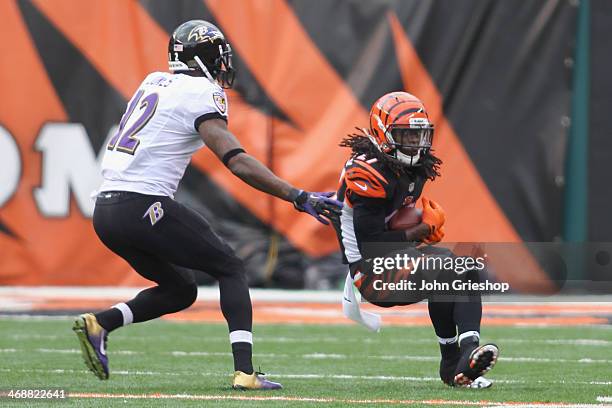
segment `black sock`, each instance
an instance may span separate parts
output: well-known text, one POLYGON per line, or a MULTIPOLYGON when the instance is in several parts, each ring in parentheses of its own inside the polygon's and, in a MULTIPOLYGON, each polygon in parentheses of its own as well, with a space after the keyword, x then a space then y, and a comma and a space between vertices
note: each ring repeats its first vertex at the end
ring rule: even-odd
POLYGON ((114 307, 104 311, 94 314, 98 322, 106 331, 110 332, 114 330, 123 325, 123 316, 120 310, 114 307))
POLYGON ((458 342, 454 342, 449 344, 444 344, 440 343, 441 358, 439 371, 440 377, 445 384, 452 385, 458 361, 460 360, 461 355, 459 347, 458 342))
MULTIPOLYGON (((459 334, 471 331, 479 332, 482 315, 482 303, 480 293, 472 291, 466 291, 461 293, 457 296, 453 312, 453 318, 458 328, 459 334)), ((469 271, 464 278, 476 283, 479 282, 478 271, 469 271)))
POLYGON ((443 360, 450 360, 457 359, 460 351, 458 342, 453 342, 455 343, 447 344, 439 344, 440 348, 441 356, 443 360))
POLYGON ((475 349, 479 346, 479 337, 476 335, 470 335, 462 339, 459 345, 462 354, 469 353, 475 349))
POLYGON ((455 304, 454 313, 454 319, 457 325, 459 333, 462 333, 470 331, 480 331, 480 326, 482 315, 482 304, 478 301, 472 302, 460 301, 455 304))
POLYGON ((430 318, 434 327, 434 330, 437 336, 444 339, 447 338, 452 338, 456 336, 457 332, 456 333, 457 328, 453 319, 454 308, 455 306, 454 302, 446 302, 438 301, 434 296, 428 300, 428 309, 430 318))
POLYGON ((254 370, 252 363, 252 344, 245 342, 237 342, 231 344, 234 361, 234 371, 241 371, 247 374, 252 374, 254 370))

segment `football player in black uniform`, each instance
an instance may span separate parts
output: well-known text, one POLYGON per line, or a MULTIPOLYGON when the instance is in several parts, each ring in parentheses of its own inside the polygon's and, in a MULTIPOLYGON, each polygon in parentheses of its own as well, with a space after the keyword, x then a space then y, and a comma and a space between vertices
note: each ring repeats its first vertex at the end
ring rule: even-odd
POLYGON ((232 173, 254 188, 293 203, 296 209, 306 212, 325 223, 319 214, 323 206, 342 206, 339 202, 329 198, 333 193, 310 193, 295 188, 284 180, 279 178, 242 148, 235 136, 227 130, 228 110, 224 88, 232 86, 234 74, 231 49, 221 31, 211 23, 201 20, 193 20, 180 25, 170 38, 168 52, 170 72, 155 72, 148 75, 130 101, 116 134, 109 142, 102 165, 103 183, 96 201, 93 222, 96 233, 105 245, 128 262, 139 274, 158 284, 140 292, 135 298, 100 312, 82 314, 75 322, 74 329, 78 337, 86 364, 101 379, 108 379, 109 371, 106 344, 107 334, 127 324, 147 321, 188 308, 197 298, 197 287, 191 270, 199 270, 214 276, 219 284, 221 310, 228 324, 235 369, 233 387, 239 389, 279 389, 282 385, 268 380, 252 369, 252 308, 243 263, 226 243, 212 231, 207 221, 198 213, 173 200, 173 196, 193 153, 205 145, 225 164, 232 173))
POLYGON ((334 220, 345 262, 349 265, 352 281, 365 299, 381 307, 411 304, 427 298, 429 314, 439 341, 441 353, 440 376, 447 385, 488 386, 490 381, 478 378, 494 366, 498 353, 497 346, 490 344, 479 346, 482 305, 479 293, 459 293, 405 290, 380 290, 380 279, 387 282, 414 281, 420 288, 420 281, 464 279, 478 280, 478 271, 474 270, 458 275, 454 271, 432 270, 420 270, 413 275, 410 269, 389 270, 382 274, 373 273, 373 258, 380 255, 391 256, 397 253, 404 253, 414 257, 425 256, 445 259, 455 256, 451 251, 433 246, 444 237, 445 214, 441 206, 432 200, 421 196, 422 214, 420 224, 404 230, 392 230, 387 223, 399 209, 405 206, 415 206, 426 182, 440 176, 439 169, 441 162, 432 152, 431 148, 434 129, 423 104, 418 98, 405 92, 393 92, 380 97, 371 108, 369 130, 361 129, 361 134, 355 134, 343 139, 341 146, 351 148, 351 156, 343 170, 337 197, 345 202, 341 216, 334 220))

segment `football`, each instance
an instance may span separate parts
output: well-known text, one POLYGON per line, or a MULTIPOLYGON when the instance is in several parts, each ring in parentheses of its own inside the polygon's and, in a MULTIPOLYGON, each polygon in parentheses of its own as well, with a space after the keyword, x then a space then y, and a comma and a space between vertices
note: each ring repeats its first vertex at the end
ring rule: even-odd
POLYGON ((418 208, 411 206, 404 206, 399 209, 390 219, 388 222, 388 226, 390 230, 404 230, 409 229, 421 223, 422 219, 422 210, 418 208))

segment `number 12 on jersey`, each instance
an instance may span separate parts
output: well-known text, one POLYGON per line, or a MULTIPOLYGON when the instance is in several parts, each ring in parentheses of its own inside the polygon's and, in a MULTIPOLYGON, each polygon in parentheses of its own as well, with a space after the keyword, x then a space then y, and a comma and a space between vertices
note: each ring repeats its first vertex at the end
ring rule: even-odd
POLYGON ((107 147, 108 150, 114 150, 133 155, 141 141, 134 136, 145 126, 155 113, 160 96, 156 93, 149 94, 143 98, 144 90, 139 90, 135 95, 130 104, 127 111, 122 117, 118 131, 111 139, 107 147), (138 105, 139 115, 132 117, 138 105), (130 122, 130 126, 127 127, 128 122, 130 122))

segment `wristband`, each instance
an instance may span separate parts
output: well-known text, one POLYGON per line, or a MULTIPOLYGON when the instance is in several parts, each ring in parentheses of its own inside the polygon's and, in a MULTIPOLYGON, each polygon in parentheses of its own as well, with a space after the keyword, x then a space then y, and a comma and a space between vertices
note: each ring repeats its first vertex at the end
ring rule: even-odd
POLYGON ((291 202, 299 204, 303 204, 301 203, 297 203, 298 198, 304 193, 304 190, 301 190, 296 188, 292 188, 290 192, 289 191, 288 200, 291 202))
POLYGON ((241 153, 246 153, 244 149, 240 148, 235 148, 225 153, 222 159, 223 164, 227 167, 229 160, 235 156, 241 153))

